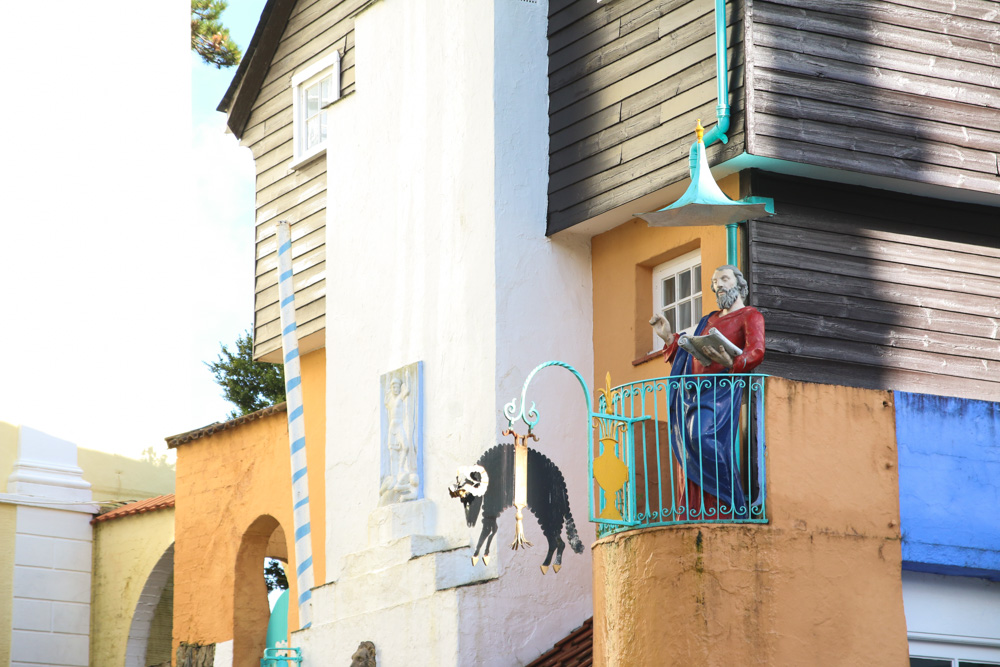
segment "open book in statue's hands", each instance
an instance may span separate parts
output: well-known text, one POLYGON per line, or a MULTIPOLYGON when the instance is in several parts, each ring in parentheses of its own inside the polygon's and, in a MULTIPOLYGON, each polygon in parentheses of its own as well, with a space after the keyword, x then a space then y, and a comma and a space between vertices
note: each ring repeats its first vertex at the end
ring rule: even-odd
POLYGON ((716 362, 728 368, 732 366, 736 357, 744 352, 729 340, 713 326, 707 335, 691 336, 682 334, 678 342, 678 346, 690 353, 704 366, 709 366, 716 362))

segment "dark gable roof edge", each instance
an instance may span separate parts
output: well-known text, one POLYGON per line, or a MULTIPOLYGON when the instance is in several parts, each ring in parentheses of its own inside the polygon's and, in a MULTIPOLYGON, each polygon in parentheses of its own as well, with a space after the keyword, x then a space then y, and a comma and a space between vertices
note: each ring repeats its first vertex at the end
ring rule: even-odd
POLYGON ((165 438, 168 448, 172 449, 182 444, 188 443, 219 432, 235 428, 250 422, 279 413, 287 411, 287 402, 282 402, 242 416, 223 422, 217 422, 195 430, 165 438))
POLYGON ((217 111, 227 113, 227 125, 237 138, 241 138, 254 101, 275 53, 296 0, 268 0, 262 12, 253 36, 230 84, 223 98, 217 107, 217 111))

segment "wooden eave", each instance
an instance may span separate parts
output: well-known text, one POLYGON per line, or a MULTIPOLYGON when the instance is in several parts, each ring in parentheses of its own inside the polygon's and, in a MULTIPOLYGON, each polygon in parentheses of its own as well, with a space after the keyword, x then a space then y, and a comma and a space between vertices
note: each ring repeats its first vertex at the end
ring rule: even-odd
POLYGON ((241 138, 257 95, 279 44, 288 20, 295 4, 295 0, 269 0, 264 8, 251 41, 223 98, 216 109, 227 114, 227 125, 237 138, 241 138))

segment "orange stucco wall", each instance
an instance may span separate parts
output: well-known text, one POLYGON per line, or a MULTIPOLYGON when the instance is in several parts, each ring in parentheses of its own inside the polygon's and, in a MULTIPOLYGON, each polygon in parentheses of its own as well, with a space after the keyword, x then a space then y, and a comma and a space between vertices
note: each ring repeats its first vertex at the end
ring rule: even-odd
MULTIPOLYGON (((697 227, 653 228, 639 218, 592 238, 592 264, 594 292, 594 322, 595 386, 605 386, 604 373, 611 372, 614 385, 641 379, 650 375, 645 368, 633 368, 630 362, 648 353, 652 346, 652 331, 648 323, 653 311, 652 290, 652 270, 660 264, 700 248, 702 255, 702 285, 704 314, 717 308, 710 287, 714 267, 726 264, 726 233, 724 227, 697 227)), ((738 198, 738 174, 722 179, 720 186, 727 195, 738 198)), ((665 374, 656 369, 655 375, 665 374)))
POLYGON ((639 530, 605 538, 594 544, 594 665, 908 665, 907 639, 903 612, 894 415, 891 392, 792 382, 769 377, 766 392, 768 525, 692 525, 639 530))
MULTIPOLYGON (((251 548, 280 557, 280 546, 266 547, 276 525, 280 525, 285 537, 284 551, 294 560, 294 541, 287 413, 281 412, 177 446, 176 473, 174 626, 174 654, 181 641, 200 644, 218 643, 234 639, 234 619, 242 616, 234 611, 234 601, 246 597, 247 585, 264 594, 262 561, 253 566, 260 581, 238 574, 238 562, 251 548)), ((311 529, 315 582, 325 582, 325 350, 318 350, 301 358, 309 474, 311 529)), ((298 599, 293 567, 288 568, 291 600, 298 599)), ((289 605, 289 628, 297 628, 297 605, 289 605)), ((259 655, 244 659, 247 664, 259 665, 259 655)))

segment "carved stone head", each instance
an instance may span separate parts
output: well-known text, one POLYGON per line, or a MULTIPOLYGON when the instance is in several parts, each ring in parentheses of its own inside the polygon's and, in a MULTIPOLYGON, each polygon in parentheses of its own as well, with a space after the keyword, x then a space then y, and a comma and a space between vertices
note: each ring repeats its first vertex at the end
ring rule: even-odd
POLYGON ((364 641, 360 643, 358 648, 352 656, 351 667, 376 667, 376 649, 374 643, 370 641, 364 641))

